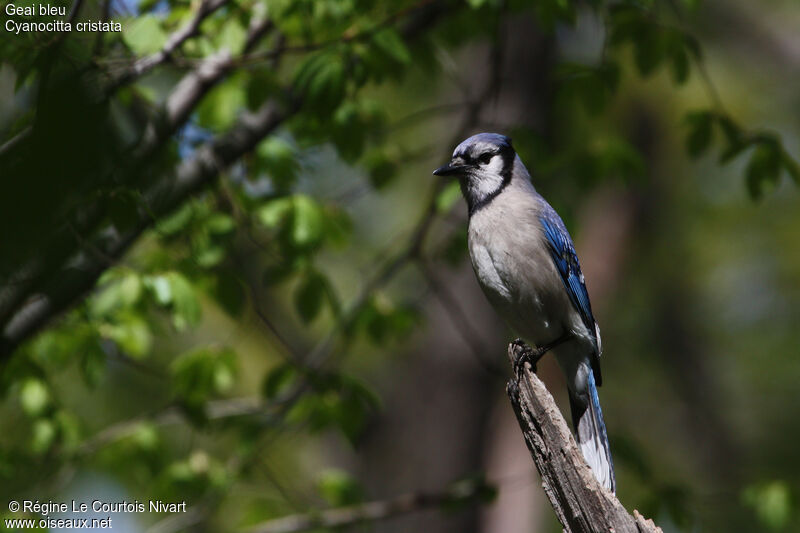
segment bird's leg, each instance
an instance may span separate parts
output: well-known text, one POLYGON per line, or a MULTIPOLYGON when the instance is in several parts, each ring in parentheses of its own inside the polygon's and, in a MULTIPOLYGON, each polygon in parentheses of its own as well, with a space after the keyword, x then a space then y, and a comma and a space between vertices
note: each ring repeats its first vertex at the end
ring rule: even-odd
POLYGON ((530 363, 533 372, 536 373, 536 366, 538 362, 547 352, 560 345, 572 338, 572 333, 566 332, 562 336, 547 344, 539 346, 534 349, 527 345, 523 340, 519 338, 513 341, 515 357, 513 370, 515 375, 519 375, 519 371, 526 362, 530 363))
POLYGON ((533 351, 531 347, 524 342, 521 338, 517 338, 512 343, 512 349, 514 354, 513 369, 512 369, 515 376, 520 376, 520 371, 526 361, 531 363, 533 372, 536 372, 535 361, 539 359, 533 359, 533 351))

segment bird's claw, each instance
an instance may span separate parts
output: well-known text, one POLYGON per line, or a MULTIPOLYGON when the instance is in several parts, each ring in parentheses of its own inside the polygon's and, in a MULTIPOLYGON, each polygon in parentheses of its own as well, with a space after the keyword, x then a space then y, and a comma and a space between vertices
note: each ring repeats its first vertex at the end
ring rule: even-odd
POLYGON ((536 373, 536 364, 537 358, 535 358, 533 350, 523 340, 518 338, 512 342, 512 351, 514 355, 513 364, 513 371, 515 376, 519 376, 526 362, 530 364, 532 372, 536 373))

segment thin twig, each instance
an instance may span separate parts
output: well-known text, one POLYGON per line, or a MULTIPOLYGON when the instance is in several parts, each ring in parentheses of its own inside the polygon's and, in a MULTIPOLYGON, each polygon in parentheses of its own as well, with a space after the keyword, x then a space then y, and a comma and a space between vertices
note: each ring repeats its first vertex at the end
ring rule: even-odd
MULTIPOLYGON (((440 283, 432 269, 425 260, 419 259, 416 264, 444 309, 448 318, 456 331, 468 347, 475 358, 484 369, 491 374, 505 378, 505 373, 498 365, 486 360, 486 356, 492 356, 494 351, 476 334, 476 330, 471 324, 466 312, 462 308, 457 299, 445 285, 440 283)), ((490 357, 492 362, 496 358, 490 357)))
MULTIPOLYGON (((112 424, 84 441, 77 449, 77 455, 90 455, 105 445, 118 440, 131 434, 144 423, 148 423, 160 426, 172 425, 181 423, 184 419, 180 408, 174 405, 170 405, 148 415, 144 415, 112 424)), ((274 404, 267 404, 258 398, 247 397, 210 401, 206 407, 206 413, 209 420, 216 420, 267 413, 274 404)))
MULTIPOLYGON (((267 328, 275 339, 289 355, 293 363, 299 363, 300 358, 295 349, 275 325, 260 305, 260 298, 256 287, 246 275, 241 275, 238 280, 248 289, 250 302, 256 315, 267 328)), ((225 180, 223 180, 219 188, 220 194, 225 204, 232 214, 238 228, 242 228, 250 241, 260 250, 264 250, 263 245, 254 238, 251 232, 252 226, 251 220, 242 213, 225 180)), ((246 272, 244 258, 234 249, 232 253, 232 258, 241 272, 246 272)))
MULTIPOLYGON (((699 73, 708 96, 717 112, 730 116, 726 110, 719 92, 708 71, 704 59, 698 54, 690 54, 694 61, 696 69, 699 73)), ((681 25, 684 23, 684 18, 681 10, 674 0, 668 0, 667 3, 670 7, 681 25)))
POLYGON ((412 125, 420 121, 425 121, 435 117, 440 114, 447 114, 464 108, 469 104, 466 102, 453 102, 449 103, 438 104, 415 111, 399 118, 386 126, 384 132, 394 132, 398 130, 412 125))
POLYGON ((358 524, 363 522, 385 520, 392 517, 439 507, 449 503, 474 501, 479 499, 487 487, 481 482, 473 482, 468 486, 437 493, 412 493, 399 496, 386 500, 378 500, 350 506, 335 508, 309 513, 300 513, 266 521, 246 529, 247 533, 294 533, 316 529, 330 529, 358 524))
POLYGON ((399 20, 416 12, 434 3, 437 0, 421 0, 415 4, 397 11, 388 16, 369 29, 355 33, 345 32, 338 38, 320 42, 297 45, 286 45, 282 42, 274 49, 241 57, 236 62, 238 66, 244 66, 281 56, 289 54, 306 53, 315 51, 337 45, 361 41, 369 38, 382 29, 388 27, 399 20))

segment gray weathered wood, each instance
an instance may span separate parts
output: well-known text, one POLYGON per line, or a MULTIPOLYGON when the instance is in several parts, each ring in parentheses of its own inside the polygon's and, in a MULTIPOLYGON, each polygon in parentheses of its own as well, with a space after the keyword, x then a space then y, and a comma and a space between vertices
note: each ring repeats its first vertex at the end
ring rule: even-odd
MULTIPOLYGON (((628 513, 613 493, 603 488, 596 480, 580 452, 564 418, 544 385, 531 369, 530 364, 519 365, 517 374, 509 381, 507 390, 535 465, 542 479, 542 486, 560 522, 567 533, 602 532, 629 533, 662 533, 661 529, 636 511, 632 515, 628 513)), ((508 354, 513 367, 523 348, 521 344, 513 343, 509 345, 508 354)))

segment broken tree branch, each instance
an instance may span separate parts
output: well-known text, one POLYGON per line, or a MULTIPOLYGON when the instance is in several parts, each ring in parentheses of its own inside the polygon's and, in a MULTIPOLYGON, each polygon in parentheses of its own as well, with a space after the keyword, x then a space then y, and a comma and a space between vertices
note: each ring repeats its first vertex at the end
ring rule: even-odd
MULTIPOLYGON (((661 529, 636 511, 632 515, 628 513, 613 493, 605 489, 598 483, 581 454, 563 416, 543 383, 531 369, 530 364, 519 365, 517 374, 508 382, 507 391, 535 465, 541 477, 544 490, 556 514, 566 533, 596 533, 613 531, 617 533, 662 533, 661 529)), ((508 354, 512 364, 520 357, 523 346, 513 342, 509 345, 508 354)))

